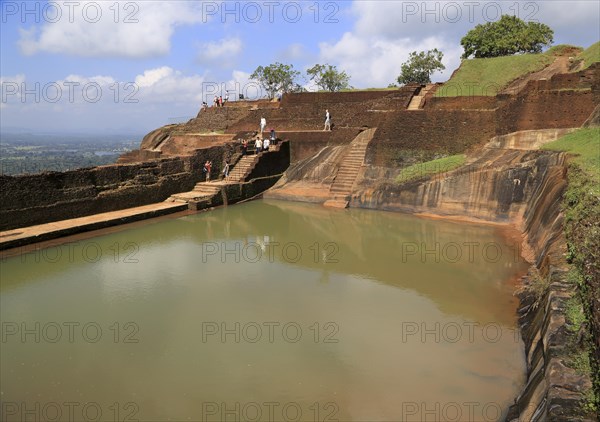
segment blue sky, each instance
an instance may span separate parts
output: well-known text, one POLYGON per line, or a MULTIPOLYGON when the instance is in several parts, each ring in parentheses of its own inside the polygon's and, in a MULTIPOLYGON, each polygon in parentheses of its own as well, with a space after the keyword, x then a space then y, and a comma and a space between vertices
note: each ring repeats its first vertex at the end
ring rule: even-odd
POLYGON ((438 48, 444 52, 445 71, 434 75, 435 81, 445 81, 460 63, 460 37, 477 24, 498 19, 501 14, 516 14, 526 20, 539 20, 555 30, 555 44, 568 43, 587 47, 600 39, 600 7, 598 1, 426 1, 230 1, 96 1, 46 2, 2 1, 0 68, 2 95, 0 122, 2 129, 23 128, 32 131, 143 133, 165 124, 194 116, 203 100, 221 88, 253 94, 257 87, 247 80, 256 67, 278 61, 291 64, 302 72, 316 63, 328 63, 348 72, 354 88, 385 87, 398 76, 400 67, 411 51, 438 48))

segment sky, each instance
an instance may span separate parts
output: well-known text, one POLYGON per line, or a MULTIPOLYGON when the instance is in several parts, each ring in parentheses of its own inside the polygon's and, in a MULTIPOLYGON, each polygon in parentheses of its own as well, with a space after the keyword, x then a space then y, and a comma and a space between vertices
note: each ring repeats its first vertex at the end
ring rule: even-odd
MULTIPOLYGON (((554 44, 571 44, 586 47, 600 40, 600 1, 397 1, 393 0, 293 1, 272 0, 258 1, 80 1, 1 1, 0 78, 1 85, 0 128, 4 131, 87 133, 144 133, 166 124, 185 121, 196 115, 202 102, 229 90, 233 99, 240 93, 252 97, 266 94, 248 77, 259 66, 278 62, 290 64, 303 73, 315 64, 331 64, 351 75, 350 83, 354 88, 386 87, 398 77, 401 65, 411 52, 437 48, 443 52, 446 70, 432 75, 435 82, 444 82, 460 64, 460 40, 474 25, 497 20, 503 14, 516 15, 525 20, 545 23, 554 30, 554 44)), ((310 81, 301 80, 311 90, 310 81)))

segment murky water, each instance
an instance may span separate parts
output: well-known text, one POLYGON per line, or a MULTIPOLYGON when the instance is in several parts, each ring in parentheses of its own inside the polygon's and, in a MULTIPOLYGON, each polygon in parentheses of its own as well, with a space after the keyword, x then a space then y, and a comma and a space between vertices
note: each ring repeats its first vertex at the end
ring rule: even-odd
POLYGON ((422 219, 391 213, 356 210, 332 210, 305 204, 258 201, 87 239, 1 261, 1 382, 2 420, 138 420, 142 421, 331 420, 497 420, 516 394, 524 379, 523 348, 517 332, 512 282, 525 268, 514 245, 499 235, 497 228, 422 219))

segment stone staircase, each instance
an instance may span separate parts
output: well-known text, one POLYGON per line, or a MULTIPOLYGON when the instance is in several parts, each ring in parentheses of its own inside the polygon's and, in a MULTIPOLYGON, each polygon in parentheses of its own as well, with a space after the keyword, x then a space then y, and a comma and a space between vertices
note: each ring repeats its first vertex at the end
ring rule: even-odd
POLYGON ((258 154, 248 155, 243 156, 230 170, 229 175, 226 179, 216 180, 208 182, 201 182, 197 183, 192 191, 179 193, 171 195, 165 202, 180 202, 190 204, 209 200, 220 192, 223 187, 227 185, 243 183, 264 153, 279 151, 280 145, 275 146, 271 145, 269 152, 262 152, 258 154))
POLYGON ((428 84, 424 86, 419 90, 418 94, 413 96, 407 108, 407 110, 422 110, 421 104, 423 99, 430 90, 434 87, 435 87, 435 84, 428 84))
POLYGON ((238 183, 244 181, 246 176, 254 167, 257 162, 260 155, 246 155, 241 158, 230 171, 227 179, 225 180, 229 183, 238 183))
POLYGON ((169 197, 165 202, 176 202, 185 203, 196 202, 202 200, 207 199, 215 195, 220 192, 222 185, 221 183, 201 182, 196 184, 196 185, 192 191, 174 194, 169 197))
POLYGON ((351 142, 350 149, 338 171, 330 189, 331 199, 325 202, 324 205, 329 207, 346 208, 348 205, 348 197, 351 193, 359 171, 364 163, 364 159, 367 147, 372 138, 377 128, 372 128, 362 132, 351 142))

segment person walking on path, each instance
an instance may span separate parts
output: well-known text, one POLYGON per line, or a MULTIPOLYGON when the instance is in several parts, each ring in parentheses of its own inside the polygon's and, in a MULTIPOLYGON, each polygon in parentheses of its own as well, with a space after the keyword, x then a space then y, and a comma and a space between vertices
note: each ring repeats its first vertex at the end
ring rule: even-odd
POLYGON ((242 156, 243 156, 247 155, 248 145, 248 141, 244 139, 242 142, 242 156))
POLYGON ((262 147, 263 151, 268 151, 269 149, 270 143, 269 138, 265 138, 263 141, 263 143, 262 147))
POLYGON ((331 131, 331 121, 330 114, 328 110, 326 110, 325 119, 325 125, 323 131, 331 131))
POLYGON ((256 154, 258 154, 260 153, 262 149, 262 145, 263 145, 261 140, 260 137, 257 137, 255 143, 256 154))
POLYGON ((261 137, 267 125, 266 119, 263 117, 261 117, 260 124, 260 133, 261 137))

